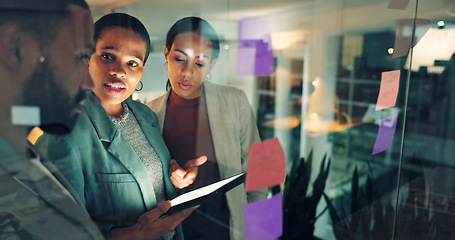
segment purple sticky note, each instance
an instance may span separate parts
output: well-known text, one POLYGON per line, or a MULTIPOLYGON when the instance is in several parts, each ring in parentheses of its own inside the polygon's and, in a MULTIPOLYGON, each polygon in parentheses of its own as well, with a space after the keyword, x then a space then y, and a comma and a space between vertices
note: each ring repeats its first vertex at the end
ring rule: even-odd
POLYGON ((268 27, 267 21, 265 18, 257 17, 245 18, 239 20, 239 37, 238 42, 237 65, 237 73, 239 76, 246 75, 268 75, 272 74, 274 69, 273 54, 273 49, 271 43, 270 31, 268 27))
POLYGON ((407 55, 411 47, 415 46, 430 28, 430 20, 426 19, 415 19, 415 29, 414 26, 414 19, 398 19, 397 21, 395 43, 394 50, 392 58, 396 58, 401 57, 407 55))
POLYGON ((272 197, 272 198, 255 202, 243 205, 243 210, 246 236, 246 240, 272 240, 277 238, 282 235, 282 193, 279 193, 272 197))
POLYGON ((397 120, 398 116, 398 113, 395 114, 390 116, 379 121, 379 128, 372 155, 374 155, 383 151, 387 149, 391 146, 396 127, 397 120))
POLYGON ((270 41, 268 43, 262 40, 256 42, 256 48, 255 65, 254 74, 258 76, 259 75, 269 75, 273 73, 274 67, 273 53, 270 41))
POLYGON ((269 27, 268 26, 267 19, 262 17, 244 17, 246 18, 241 18, 239 24, 239 38, 243 40, 258 40, 266 38, 270 35, 269 27))
POLYGON ((256 50, 255 46, 250 46, 247 41, 240 41, 239 39, 237 58, 237 75, 242 76, 249 75, 253 75, 255 70, 255 65, 256 59, 255 61, 256 50))

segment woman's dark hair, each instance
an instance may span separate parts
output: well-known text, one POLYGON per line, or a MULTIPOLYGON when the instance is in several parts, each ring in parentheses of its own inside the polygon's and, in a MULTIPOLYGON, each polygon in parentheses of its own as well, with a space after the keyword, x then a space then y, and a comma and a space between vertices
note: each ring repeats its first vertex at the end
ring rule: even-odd
POLYGON ((178 34, 190 32, 199 34, 199 35, 208 39, 211 41, 212 53, 211 57, 213 62, 213 59, 217 59, 219 55, 220 47, 218 36, 214 28, 205 20, 198 17, 191 16, 193 17, 186 17, 179 20, 171 27, 167 34, 166 39, 166 47, 169 52, 174 42, 175 38, 178 34))
POLYGON ((123 13, 111 13, 102 17, 98 20, 95 23, 94 36, 95 44, 100 37, 103 32, 104 31, 110 28, 119 27, 130 30, 132 30, 140 36, 146 45, 146 52, 144 60, 144 66, 149 55, 151 48, 151 44, 149 35, 144 25, 136 18, 130 15, 123 13))
MULTIPOLYGON (((220 50, 219 38, 214 28, 205 20, 194 16, 186 17, 179 20, 171 27, 167 34, 166 39, 166 48, 170 51, 174 42, 175 38, 178 34, 190 32, 199 34, 199 35, 208 39, 211 41, 212 52, 211 61, 218 58, 220 50)), ((168 90, 171 85, 169 79, 166 85, 166 90, 168 90)))

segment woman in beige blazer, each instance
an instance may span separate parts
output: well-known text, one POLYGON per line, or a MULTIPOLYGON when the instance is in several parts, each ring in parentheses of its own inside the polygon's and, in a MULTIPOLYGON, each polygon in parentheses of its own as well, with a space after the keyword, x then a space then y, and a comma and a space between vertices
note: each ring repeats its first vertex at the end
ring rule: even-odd
MULTIPOLYGON (((233 87, 220 85, 207 81, 219 55, 219 41, 215 30, 203 19, 196 17, 187 17, 176 22, 168 32, 164 49, 165 63, 169 78, 167 88, 171 87, 166 94, 146 104, 157 114, 163 137, 173 159, 181 166, 185 163, 185 159, 190 156, 205 155, 208 159, 206 163, 199 168, 198 176, 193 184, 186 189, 191 190, 234 175, 246 171, 247 158, 249 145, 260 141, 254 114, 246 96, 243 91, 233 87)), ((221 199, 204 204, 183 222, 183 232, 186 239, 244 239, 244 226, 242 212, 242 205, 250 201, 266 198, 266 191, 259 192, 245 193, 243 184, 230 191, 221 199)))

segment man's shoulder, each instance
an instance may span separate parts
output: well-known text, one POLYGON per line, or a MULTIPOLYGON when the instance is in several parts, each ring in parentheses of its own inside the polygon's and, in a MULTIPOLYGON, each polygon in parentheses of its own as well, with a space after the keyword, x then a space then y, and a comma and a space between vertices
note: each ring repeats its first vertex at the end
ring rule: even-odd
POLYGON ((23 157, 28 163, 26 167, 14 175, 0 173, 0 216, 5 224, 0 225, 0 239, 18 236, 26 236, 31 239, 102 239, 101 233, 91 221, 89 215, 68 195, 66 190, 57 181, 52 178, 52 174, 45 165, 40 164, 39 160, 30 160, 23 157), (21 199, 18 201, 13 201, 13 199, 21 199), (9 227, 14 225, 14 229, 9 227))

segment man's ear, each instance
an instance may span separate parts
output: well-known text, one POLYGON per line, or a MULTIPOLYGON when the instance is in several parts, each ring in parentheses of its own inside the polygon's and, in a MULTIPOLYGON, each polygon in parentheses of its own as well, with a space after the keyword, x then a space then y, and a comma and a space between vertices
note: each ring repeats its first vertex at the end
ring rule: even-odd
POLYGON ((25 35, 21 28, 16 25, 12 24, 5 24, 0 26, 0 63, 1 63, 8 68, 14 71, 19 71, 23 58, 23 50, 21 45, 24 44, 24 39, 25 35))

